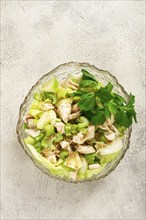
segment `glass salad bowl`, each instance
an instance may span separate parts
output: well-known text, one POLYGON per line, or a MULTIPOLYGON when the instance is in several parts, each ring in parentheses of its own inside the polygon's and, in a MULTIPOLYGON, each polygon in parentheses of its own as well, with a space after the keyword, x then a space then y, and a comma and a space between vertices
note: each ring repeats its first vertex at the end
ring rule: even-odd
POLYGON ((68 179, 65 177, 60 177, 57 175, 51 173, 49 168, 46 164, 42 162, 41 158, 42 156, 37 153, 35 149, 33 150, 28 147, 25 143, 24 140, 26 136, 26 134, 23 128, 23 120, 26 113, 33 99, 33 95, 38 91, 40 86, 46 81, 50 80, 51 78, 55 77, 59 80, 57 81, 62 81, 70 74, 77 76, 80 74, 82 69, 85 69, 95 76, 103 85, 105 85, 109 82, 110 82, 114 85, 113 91, 122 96, 123 96, 126 101, 130 100, 129 99, 129 96, 122 86, 118 83, 117 79, 110 73, 108 71, 102 70, 99 69, 94 66, 87 63, 86 63, 71 62, 60 65, 48 73, 42 76, 38 81, 31 89, 28 93, 20 107, 19 117, 17 125, 17 131, 18 139, 20 143, 24 150, 27 154, 32 160, 35 165, 46 174, 49 176, 53 177, 69 182, 75 182, 73 183, 89 181, 93 180, 97 180, 106 176, 112 172, 117 166, 121 160, 124 156, 129 146, 132 127, 127 128, 123 139, 122 138, 123 144, 123 146, 120 152, 120 153, 116 159, 108 163, 100 173, 94 175, 90 178, 82 180, 76 180, 76 181, 68 179))

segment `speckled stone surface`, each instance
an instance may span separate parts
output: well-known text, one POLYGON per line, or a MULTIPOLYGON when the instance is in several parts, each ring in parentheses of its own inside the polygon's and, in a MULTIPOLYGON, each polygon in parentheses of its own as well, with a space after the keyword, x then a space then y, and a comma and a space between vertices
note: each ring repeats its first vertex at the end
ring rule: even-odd
POLYGON ((3 220, 12 219, 41 219, 63 219, 85 219, 100 220, 121 219, 129 220, 133 219, 138 220, 145 219, 145 188, 144 184, 145 178, 145 153, 144 130, 144 118, 145 110, 144 106, 145 98, 144 92, 145 88, 144 69, 144 1, 2 1, 2 34, 1 38, 2 56, 2 63, 1 67, 2 73, 2 113, 1 148, 1 215, 3 220), (17 141, 16 132, 15 133, 19 107, 28 91, 31 87, 41 76, 60 64, 70 61, 88 62, 102 69, 106 69, 113 73, 128 92, 132 92, 136 97, 136 106, 138 122, 133 128, 130 147, 126 155, 115 171, 103 180, 93 182, 78 184, 71 184, 52 179, 47 176, 35 167, 31 161, 24 152, 17 141))

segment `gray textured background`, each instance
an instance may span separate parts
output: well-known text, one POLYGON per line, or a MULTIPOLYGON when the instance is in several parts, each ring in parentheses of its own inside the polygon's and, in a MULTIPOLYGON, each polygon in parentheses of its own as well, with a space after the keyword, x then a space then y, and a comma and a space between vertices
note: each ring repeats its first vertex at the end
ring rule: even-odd
POLYGON ((145 219, 144 193, 145 167, 144 122, 144 91, 145 87, 144 76, 144 1, 2 1, 2 102, 2 134, 1 157, 1 179, 2 219, 95 219, 145 219), (68 184, 48 177, 35 167, 23 151, 17 141, 15 130, 19 107, 28 91, 31 87, 42 75, 60 64, 69 61, 89 62, 100 68, 111 71, 125 88, 128 92, 132 92, 136 97, 136 107, 138 120, 138 124, 134 125, 131 140, 130 148, 123 160, 114 172, 104 179, 96 182, 77 184, 68 184))

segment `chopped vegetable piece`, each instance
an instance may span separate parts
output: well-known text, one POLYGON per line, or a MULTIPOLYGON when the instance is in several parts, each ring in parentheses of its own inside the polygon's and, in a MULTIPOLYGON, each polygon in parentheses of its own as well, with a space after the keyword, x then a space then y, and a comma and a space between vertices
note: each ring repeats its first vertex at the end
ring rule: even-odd
POLYGON ((60 157, 61 159, 65 159, 69 154, 68 151, 63 150, 62 152, 61 150, 60 157))
POLYGON ((47 92, 56 93, 58 88, 58 82, 56 78, 53 78, 47 82, 44 83, 42 89, 43 92, 47 92))
POLYGON ((40 141, 44 136, 41 132, 35 139, 36 141, 40 141))
POLYGON ((34 99, 38 101, 42 101, 42 95, 38 93, 35 93, 34 95, 34 99))
POLYGON ((65 132, 66 136, 71 136, 72 129, 71 124, 67 123, 65 127, 65 132))
POLYGON ((28 144, 34 145, 35 141, 35 139, 33 137, 29 136, 27 136, 24 140, 25 143, 28 144))
POLYGON ((55 94, 48 92, 43 93, 45 94, 46 98, 50 98, 52 100, 52 104, 56 104, 57 100, 57 98, 55 94))
POLYGON ((78 119, 79 124, 78 122, 78 128, 81 129, 87 127, 88 127, 89 123, 88 119, 86 117, 82 116, 78 119))
POLYGON ((87 154, 86 153, 85 158, 88 164, 93 164, 95 160, 96 156, 96 153, 90 153, 92 154, 87 154))
POLYGON ((48 124, 50 125, 46 125, 44 128, 46 132, 46 135, 49 136, 53 135, 55 133, 54 129, 54 125, 48 124))
POLYGON ((57 132, 56 137, 54 140, 54 143, 57 143, 61 141, 62 139, 63 141, 63 135, 58 133, 57 132))

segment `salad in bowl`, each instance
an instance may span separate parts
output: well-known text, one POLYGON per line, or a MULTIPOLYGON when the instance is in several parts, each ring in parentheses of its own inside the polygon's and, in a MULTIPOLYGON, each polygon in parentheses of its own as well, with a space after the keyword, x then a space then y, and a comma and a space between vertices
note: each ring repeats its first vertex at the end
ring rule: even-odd
POLYGON ((22 104, 20 110, 20 115, 17 127, 17 131, 19 140, 25 150, 39 168, 49 175, 57 177, 70 182, 79 182, 87 180, 98 179, 110 173, 116 167, 128 148, 131 130, 131 126, 133 119, 136 123, 136 113, 134 109, 135 98, 132 94, 128 95, 111 74, 105 71, 100 70, 95 67, 88 64, 69 63, 60 66, 42 78, 30 91, 24 102, 22 104))

